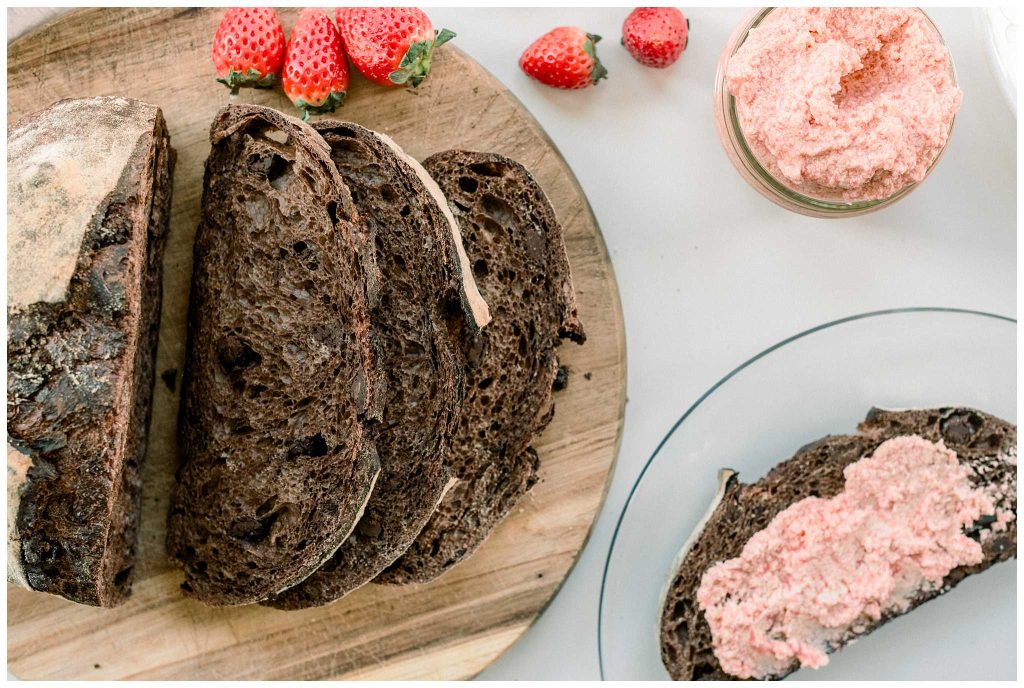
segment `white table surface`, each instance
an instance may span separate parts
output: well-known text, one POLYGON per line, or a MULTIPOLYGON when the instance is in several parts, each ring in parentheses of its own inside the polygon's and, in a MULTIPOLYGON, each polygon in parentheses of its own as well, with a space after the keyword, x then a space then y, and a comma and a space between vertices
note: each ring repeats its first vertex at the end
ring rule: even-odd
MULTIPOLYGON (((626 322, 628 354, 628 401, 620 456, 606 503, 577 566, 550 607, 516 645, 482 674, 485 679, 598 679, 596 633, 599 580, 614 524, 638 471, 679 414, 727 371, 764 348, 803 329, 846 315, 897 306, 954 306, 1013 316, 1016 312, 1016 122, 998 87, 974 12, 956 8, 929 11, 947 39, 965 96, 947 152, 924 186, 893 207, 861 218, 833 221, 807 219, 783 210, 761 197, 736 174, 718 142, 711 107, 713 78, 719 53, 744 10, 690 8, 691 35, 688 49, 678 63, 665 71, 642 68, 617 44, 626 9, 439 9, 429 10, 435 24, 456 30, 459 44, 512 90, 540 121, 578 176, 603 230, 618 280, 626 322), (561 92, 538 85, 520 72, 516 63, 523 48, 549 28, 570 23, 605 37, 597 51, 611 75, 597 87, 580 92, 561 92)), ((8 39, 38 22, 40 10, 8 9, 8 39)))

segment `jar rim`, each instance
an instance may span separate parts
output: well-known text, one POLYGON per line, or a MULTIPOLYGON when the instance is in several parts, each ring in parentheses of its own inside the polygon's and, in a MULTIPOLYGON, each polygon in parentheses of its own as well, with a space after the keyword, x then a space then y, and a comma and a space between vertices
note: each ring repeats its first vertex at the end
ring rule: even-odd
MULTIPOLYGON (((736 100, 725 84, 728 62, 746 40, 750 31, 762 23, 778 7, 762 7, 751 10, 730 37, 720 58, 715 79, 715 117, 723 147, 733 164, 741 174, 759 193, 785 208, 808 216, 829 218, 858 216, 888 206, 904 197, 919 186, 932 172, 947 148, 956 120, 955 112, 948 129, 945 142, 920 181, 908 184, 885 198, 849 202, 817 198, 797 191, 778 179, 766 168, 752 151, 742 130, 736 109, 736 100)), ((950 73, 954 86, 959 86, 952 55, 937 25, 923 9, 914 7, 925 19, 947 51, 950 73)))

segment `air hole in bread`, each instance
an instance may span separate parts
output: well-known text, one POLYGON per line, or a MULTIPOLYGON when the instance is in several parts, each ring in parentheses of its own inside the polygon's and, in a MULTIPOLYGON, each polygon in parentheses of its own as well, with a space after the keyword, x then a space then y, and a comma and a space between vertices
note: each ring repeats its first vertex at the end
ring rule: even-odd
POLYGON ((267 389, 266 385, 255 384, 250 386, 246 389, 246 397, 251 399, 256 398, 263 394, 267 389))
POLYGON ((489 270, 486 261, 482 259, 479 259, 473 263, 473 272, 475 277, 482 278, 488 276, 489 270))
POLYGON ((133 567, 130 566, 119 571, 115 576, 113 581, 115 586, 120 587, 124 586, 130 578, 132 573, 133 567))
POLYGON ((220 340, 216 346, 218 359, 225 372, 230 373, 240 372, 260 363, 263 358, 246 341, 233 335, 228 335, 220 340))
MULTIPOLYGON (((675 631, 679 644, 683 646, 687 645, 689 641, 688 627, 685 621, 682 621, 677 627, 675 631)), ((684 608, 683 602, 676 602, 676 609, 684 608)))
POLYGON ((980 417, 973 413, 966 412, 952 414, 943 419, 940 425, 940 431, 945 439, 958 443, 965 443, 982 427, 984 422, 980 417))
POLYGON ((458 183, 459 187, 464 191, 471 194, 477 191, 479 184, 477 180, 466 176, 459 177, 458 183))
POLYGON ((511 206, 505 201, 491 194, 485 194, 481 199, 482 208, 487 217, 500 225, 509 227, 515 223, 515 214, 511 206))
POLYGON ((264 501, 256 510, 255 514, 257 518, 262 517, 271 512, 277 504, 277 495, 273 495, 273 496, 264 501))
POLYGON ((307 248, 307 244, 303 241, 298 241, 293 244, 293 249, 294 253, 299 254, 303 253, 307 248))
POLYGON ((264 540, 269 534, 271 529, 278 517, 278 512, 272 512, 261 518, 257 519, 244 519, 233 524, 229 530, 231 536, 239 540, 242 540, 251 544, 257 544, 264 540))
POLYGON ((407 217, 411 214, 411 209, 409 205, 404 205, 400 210, 400 216, 403 217, 407 217))
POLYGON ((503 167, 493 162, 481 162, 469 165, 469 169, 475 173, 483 176, 494 177, 499 177, 503 176, 503 167))
POLYGON ((337 224, 339 221, 338 212, 338 204, 334 201, 329 201, 326 207, 328 214, 334 224, 337 224))
POLYGON ((268 139, 282 145, 287 146, 290 144, 290 137, 288 133, 280 129, 266 128, 259 133, 266 139, 268 139))
POLYGON ((483 379, 478 383, 479 389, 484 390, 488 388, 493 382, 493 377, 487 377, 483 379))
POLYGON ((463 204, 454 199, 450 199, 450 202, 459 210, 467 214, 470 210, 470 207, 463 204))
POLYGON ((694 667, 692 678, 695 680, 699 680, 706 676, 712 675, 716 672, 715 665, 707 662, 699 662, 694 667))
POLYGON ((312 457, 320 457, 328 454, 328 446, 325 439, 322 434, 318 433, 315 435, 303 438, 295 441, 289 449, 287 453, 288 459, 294 459, 301 456, 312 457))
POLYGON ((272 187, 279 191, 284 191, 290 182, 292 177, 292 162, 275 153, 264 159, 266 178, 272 187))

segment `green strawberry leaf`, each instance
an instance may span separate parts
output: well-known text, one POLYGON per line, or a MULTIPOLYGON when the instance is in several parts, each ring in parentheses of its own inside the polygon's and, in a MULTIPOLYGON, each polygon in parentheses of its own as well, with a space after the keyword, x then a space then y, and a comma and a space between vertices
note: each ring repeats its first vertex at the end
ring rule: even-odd
POLYGON ((587 55, 593 59, 594 64, 591 70, 590 79, 592 84, 597 85, 601 79, 606 79, 608 75, 608 71, 597 57, 595 43, 601 40, 600 35, 587 34, 587 39, 584 43, 583 48, 587 55))
POLYGON ((320 115, 335 111, 336 107, 342 105, 346 94, 345 92, 331 92, 322 104, 317 105, 309 103, 302 99, 294 100, 294 105, 300 110, 302 121, 308 121, 310 115, 320 115))
POLYGON ((226 77, 217 78, 217 81, 224 84, 230 88, 231 95, 237 95, 241 87, 270 88, 275 84, 275 75, 272 73, 264 74, 250 67, 245 73, 235 70, 231 70, 226 77))
POLYGON ((436 30, 434 40, 417 42, 411 45, 401 61, 398 68, 389 74, 389 78, 393 83, 401 85, 406 84, 416 88, 426 77, 430 72, 433 50, 454 38, 456 34, 448 29, 436 30))
POLYGON ((456 34, 447 28, 443 28, 435 34, 434 48, 440 47, 440 46, 456 37, 456 34))

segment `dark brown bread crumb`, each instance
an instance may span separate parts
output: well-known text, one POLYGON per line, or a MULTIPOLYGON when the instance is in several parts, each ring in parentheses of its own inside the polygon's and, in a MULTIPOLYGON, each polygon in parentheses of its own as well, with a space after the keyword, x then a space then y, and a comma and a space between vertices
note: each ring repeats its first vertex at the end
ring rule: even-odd
POLYGON ((382 136, 352 123, 321 121, 314 126, 332 148, 332 158, 350 190, 359 213, 375 243, 376 261, 381 271, 380 287, 371 310, 371 324, 386 391, 383 419, 367 426, 380 455, 382 473, 358 526, 330 560, 303 582, 266 603, 278 608, 293 609, 326 604, 367 583, 405 551, 433 513, 452 475, 446 465, 464 391, 460 334, 466 328, 465 301, 453 231, 440 205, 430 194, 419 174, 424 172, 382 136))
MULTIPOLYGON (((101 136, 116 132, 140 135, 118 181, 112 180, 113 189, 92 211, 65 298, 58 302, 38 302, 8 310, 8 448, 10 470, 11 445, 30 460, 26 482, 19 487, 9 482, 9 508, 12 487, 20 497, 14 525, 20 542, 8 567, 22 570, 28 586, 84 604, 108 607, 122 603, 130 593, 136 545, 142 465, 150 413, 161 298, 161 264, 168 226, 174 154, 161 112, 157 107, 125 98, 108 97, 61 102, 18 123, 8 136, 36 135, 40 145, 76 136, 101 136)), ((92 188, 79 188, 75 180, 57 180, 45 189, 66 183, 63 201, 70 207, 92 188)), ((13 187, 8 198, 12 215, 40 189, 13 187)), ((34 231, 22 223, 11 234, 34 231)), ((63 160, 63 164, 89 164, 85 161, 63 160)), ((51 207, 49 212, 66 212, 65 208, 51 207)))
MULTIPOLYGON (((966 407, 900 411, 872 409, 856 435, 827 437, 801 449, 794 457, 776 466, 762 479, 750 485, 741 483, 733 476, 727 485, 725 495, 686 555, 668 590, 661 617, 661 656, 672 678, 679 680, 727 680, 733 678, 722 670, 713 651, 710 629, 695 599, 704 573, 718 562, 739 556, 748 539, 767 526, 778 513, 807 496, 833 497, 844 489, 843 468, 872 453, 883 441, 899 436, 915 434, 932 441, 942 441, 977 472, 973 482, 997 490, 997 508, 1016 512, 1016 465, 1006 458, 1016 454, 1016 427, 990 415, 966 407)), ((992 531, 988 524, 979 523, 968 535, 982 541, 984 560, 980 565, 955 568, 945 579, 940 589, 919 594, 912 604, 911 609, 951 589, 969 575, 1016 556, 1016 519, 1002 532, 992 531)), ((890 614, 858 634, 852 632, 832 650, 836 650, 900 614, 890 614)), ((771 678, 782 678, 798 668, 795 664, 787 673, 771 678)))
POLYGON ((180 433, 183 455, 172 500, 167 539, 169 556, 185 570, 184 592, 211 605, 236 605, 257 602, 303 580, 334 553, 350 532, 370 494, 379 469, 373 445, 364 435, 363 416, 379 414, 379 391, 373 379, 366 289, 377 280, 368 241, 359 229, 357 214, 325 142, 311 127, 268 108, 231 105, 220 112, 211 126, 212 150, 206 166, 202 216, 196 238, 180 433))
POLYGON ((552 392, 558 369, 556 348, 564 337, 581 343, 586 339, 579 318, 560 226, 546 196, 528 171, 516 162, 495 154, 450 151, 433 155, 423 163, 444 192, 460 225, 473 271, 494 320, 478 335, 465 331, 460 335, 466 347, 465 377, 467 393, 452 454, 452 465, 459 482, 447 493, 430 521, 408 551, 377 579, 387 584, 431 581, 473 552, 538 479, 539 458, 530 445, 553 415, 552 392))

